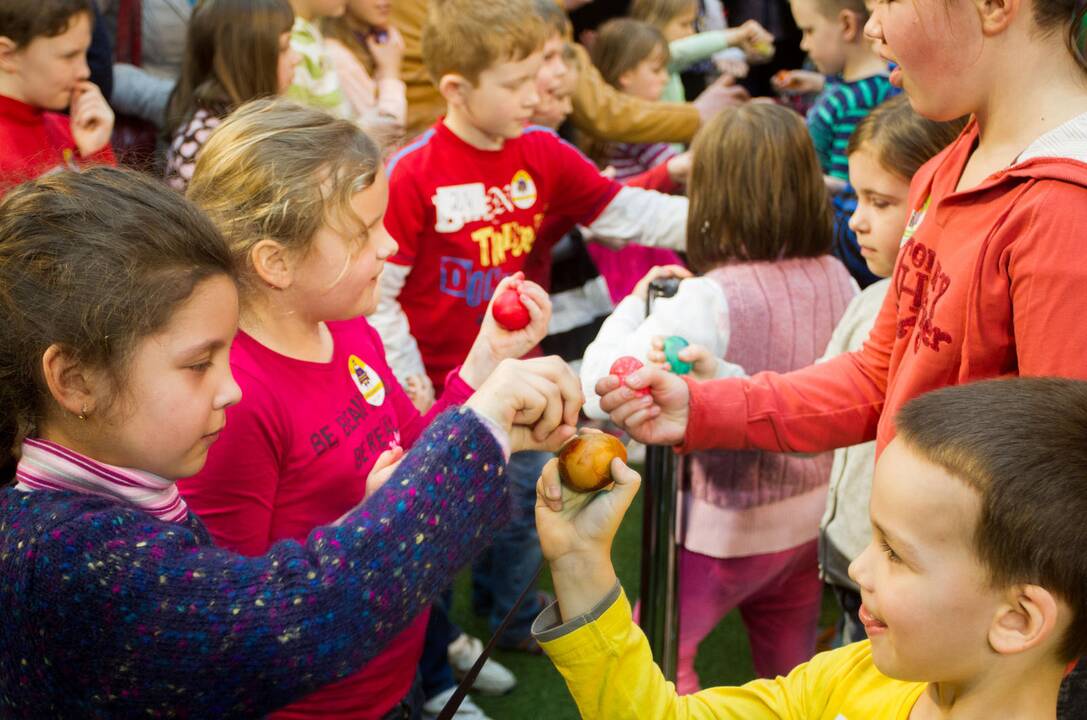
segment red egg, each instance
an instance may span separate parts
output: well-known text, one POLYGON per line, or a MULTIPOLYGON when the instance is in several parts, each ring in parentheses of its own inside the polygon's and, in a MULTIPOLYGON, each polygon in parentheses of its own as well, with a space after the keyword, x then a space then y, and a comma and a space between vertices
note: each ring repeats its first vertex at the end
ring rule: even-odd
MULTIPOLYGON (((617 377, 621 385, 625 385, 626 376, 643 367, 643 363, 631 356, 624 356, 617 359, 612 365, 608 373, 617 377)), ((650 395, 649 387, 634 391, 639 395, 650 395)))
POLYGON ((530 314, 526 306, 522 303, 520 298, 519 287, 514 287, 503 291, 495 300, 492 307, 492 313, 496 322, 503 328, 510 331, 520 330, 528 326, 531 320, 530 314))
POLYGON ((612 459, 618 457, 625 463, 627 459, 626 447, 615 436, 604 433, 582 433, 569 440, 560 450, 558 467, 560 479, 565 486, 577 492, 594 492, 602 489, 612 482, 610 467, 612 459))

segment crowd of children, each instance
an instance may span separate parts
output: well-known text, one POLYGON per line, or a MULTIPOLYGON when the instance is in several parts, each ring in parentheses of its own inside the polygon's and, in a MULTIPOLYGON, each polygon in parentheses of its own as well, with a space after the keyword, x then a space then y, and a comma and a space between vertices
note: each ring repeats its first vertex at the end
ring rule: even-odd
MULTIPOLYGON (((1087 718, 1087 533, 1072 518, 1087 512, 1087 380, 1078 310, 1087 306, 1078 248, 1087 182, 1087 6, 1078 0, 916 1, 790 0, 807 67, 777 67, 774 97, 750 98, 749 68, 773 65, 782 40, 752 18, 728 26, 718 1, 634 0, 575 39, 568 13, 595 0, 197 0, 161 26, 141 25, 140 2, 0 0, 0 682, 0 717, 231 717, 413 719, 438 717, 483 646, 451 621, 454 576, 471 568, 471 610, 488 621, 498 648, 549 656, 584 717, 1053 718, 1087 718), (641 478, 616 459, 609 490, 580 496, 559 485, 554 454, 587 420, 641 443, 675 446, 678 466, 678 670, 673 687, 658 670, 610 561, 611 543, 641 478), (694 661, 711 630, 738 608, 759 678, 742 687, 701 689, 694 661), (133 107, 118 88, 140 73, 141 43, 184 46, 174 77, 158 77, 141 121, 158 130, 150 157, 128 154, 133 107), (815 654, 824 593, 839 601, 835 650, 815 654), (524 325, 510 328, 493 314, 508 294, 524 308, 524 325), (650 281, 678 277, 678 292, 646 307, 650 281), (113 55, 117 87, 98 65, 94 83, 88 58, 113 55), (533 588, 542 561, 549 563, 555 595, 533 588), (646 365, 620 378, 609 369, 623 355, 646 365)), ((509 693, 518 679, 491 657, 471 685, 479 693, 509 693)), ((454 716, 487 718, 469 697, 454 716)))

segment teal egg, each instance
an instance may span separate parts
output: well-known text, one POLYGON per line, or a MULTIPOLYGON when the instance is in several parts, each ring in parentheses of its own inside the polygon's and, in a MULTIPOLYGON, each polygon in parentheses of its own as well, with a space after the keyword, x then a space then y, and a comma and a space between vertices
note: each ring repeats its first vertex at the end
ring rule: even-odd
POLYGON ((684 338, 677 336, 670 336, 664 340, 663 347, 666 358, 672 371, 678 375, 683 375, 689 373, 692 369, 692 365, 682 360, 678 357, 680 351, 690 345, 684 338))

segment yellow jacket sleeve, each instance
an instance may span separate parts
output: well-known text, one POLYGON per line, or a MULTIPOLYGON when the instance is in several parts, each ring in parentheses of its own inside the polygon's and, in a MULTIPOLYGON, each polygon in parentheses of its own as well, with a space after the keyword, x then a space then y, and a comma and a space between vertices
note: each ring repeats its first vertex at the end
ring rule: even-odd
POLYGON ((649 645, 640 629, 633 623, 630 606, 625 594, 621 595, 599 618, 554 639, 541 641, 541 646, 563 676, 583 718, 615 720, 642 718, 656 720, 776 720, 837 720, 904 720, 925 685, 895 681, 881 675, 871 662, 870 645, 866 641, 820 655, 783 677, 753 681, 743 686, 710 688, 693 695, 677 696, 672 683, 666 681, 651 656, 649 645))
POLYGON ((579 78, 572 98, 573 112, 570 119, 579 130, 600 140, 633 143, 674 142, 689 143, 702 122, 695 106, 683 103, 651 102, 622 93, 607 83, 592 63, 584 47, 574 42, 579 78))

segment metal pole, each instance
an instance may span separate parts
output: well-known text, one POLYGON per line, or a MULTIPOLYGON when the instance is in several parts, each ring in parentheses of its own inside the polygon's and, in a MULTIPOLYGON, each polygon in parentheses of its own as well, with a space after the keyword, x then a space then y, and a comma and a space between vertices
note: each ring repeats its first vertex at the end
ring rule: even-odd
MULTIPOLYGON (((677 495, 676 460, 671 447, 647 446, 644 491, 640 601, 641 600, 639 623, 648 639, 654 657, 668 680, 675 682, 678 650, 678 624, 676 545, 676 507, 677 495)), ((651 312, 653 300, 657 297, 672 297, 678 289, 678 279, 668 278, 651 282, 647 295, 646 316, 651 312)))

